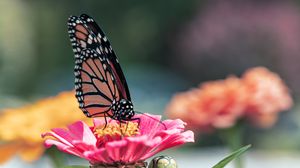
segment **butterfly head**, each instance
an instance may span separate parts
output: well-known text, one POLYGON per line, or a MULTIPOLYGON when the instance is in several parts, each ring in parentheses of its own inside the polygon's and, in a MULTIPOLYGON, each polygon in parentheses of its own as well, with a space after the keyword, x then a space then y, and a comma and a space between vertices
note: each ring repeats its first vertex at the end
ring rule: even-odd
POLYGON ((130 120, 134 115, 135 114, 133 110, 133 106, 132 102, 126 99, 122 99, 119 101, 114 100, 111 106, 111 108, 113 112, 113 118, 117 120, 130 120))

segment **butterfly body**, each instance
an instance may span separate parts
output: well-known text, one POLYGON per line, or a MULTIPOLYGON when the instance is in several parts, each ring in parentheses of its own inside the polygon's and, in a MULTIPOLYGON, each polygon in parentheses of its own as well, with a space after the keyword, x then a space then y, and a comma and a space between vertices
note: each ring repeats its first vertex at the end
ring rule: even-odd
POLYGON ((126 80, 123 73, 116 56, 107 38, 99 27, 89 15, 82 14, 80 17, 72 16, 69 18, 68 25, 68 30, 75 57, 75 66, 74 70, 75 76, 75 81, 76 97, 79 103, 79 106, 87 117, 108 117, 117 120, 121 123, 122 122, 134 120, 140 120, 134 117, 135 114, 126 80))
POLYGON ((126 121, 131 120, 135 113, 134 113, 133 109, 133 105, 131 101, 124 99, 122 99, 119 101, 114 100, 112 104, 111 108, 113 112, 113 116, 110 117, 114 119, 117 120, 122 121, 126 121))

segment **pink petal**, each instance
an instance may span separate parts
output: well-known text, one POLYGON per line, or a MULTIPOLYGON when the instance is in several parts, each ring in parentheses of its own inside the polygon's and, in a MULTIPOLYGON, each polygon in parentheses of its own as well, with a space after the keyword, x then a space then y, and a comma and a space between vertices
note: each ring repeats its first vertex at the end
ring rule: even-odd
POLYGON ((103 148, 99 148, 101 149, 98 149, 94 151, 88 151, 84 152, 84 155, 87 159, 88 160, 92 163, 106 163, 111 164, 115 161, 113 160, 109 157, 107 153, 107 149, 103 148))
MULTIPOLYGON (((105 125, 105 121, 102 117, 102 119, 98 118, 94 118, 93 121, 94 127, 104 126, 105 125)), ((107 118, 107 123, 117 123, 118 125, 117 121, 110 118, 107 118)))
POLYGON ((88 125, 81 121, 79 121, 75 123, 68 126, 69 130, 72 135, 73 140, 79 140, 83 142, 84 143, 91 145, 95 145, 97 141, 95 136, 91 130, 88 125))
POLYGON ((144 160, 147 159, 156 154, 157 153, 152 152, 155 147, 159 145, 162 139, 159 137, 154 137, 156 138, 146 141, 146 142, 144 141, 143 147, 144 149, 140 151, 138 146, 137 150, 136 155, 133 156, 135 156, 134 160, 136 161, 140 160, 144 160))
POLYGON ((61 129, 57 128, 56 130, 55 128, 56 133, 54 132, 47 132, 42 134, 42 137, 51 136, 55 138, 62 143, 64 143, 64 144, 69 146, 73 146, 71 142, 73 140, 67 136, 66 137, 67 132, 63 129, 61 129))
POLYGON ((126 140, 128 142, 126 147, 125 147, 126 149, 123 155, 122 160, 126 162, 132 162, 137 161, 140 157, 140 155, 142 155, 146 153, 148 148, 150 147, 145 144, 147 141, 147 137, 145 136, 142 136, 138 137, 127 137, 126 140))
POLYGON ((172 134, 168 136, 164 137, 166 138, 161 141, 161 144, 159 144, 154 152, 156 152, 156 153, 169 148, 176 146, 181 145, 187 142, 194 142, 194 133, 191 131, 186 131, 186 132, 179 134, 172 134))
POLYGON ((187 131, 186 131, 180 134, 185 138, 185 142, 195 142, 194 137, 194 132, 189 130, 187 131))
POLYGON ((171 129, 178 129, 183 130, 186 124, 186 123, 179 119, 175 119, 177 120, 164 120, 163 122, 166 126, 168 129, 168 130, 171 129))
POLYGON ((94 145, 87 144, 81 141, 75 140, 71 143, 73 144, 75 148, 78 148, 76 149, 83 152, 86 151, 91 151, 96 149, 98 148, 94 145))
POLYGON ((142 157, 148 153, 156 146, 160 143, 161 139, 162 138, 158 137, 153 139, 148 139, 148 137, 147 136, 144 136, 140 137, 128 137, 126 138, 128 142, 126 153, 124 154, 125 158, 124 157, 125 162, 127 160, 130 162, 138 161, 141 160, 142 157))
POLYGON ((112 160, 117 161, 122 161, 120 160, 125 161, 121 159, 124 155, 124 154, 126 151, 127 141, 125 140, 118 140, 120 141, 115 141, 109 142, 105 144, 105 147, 107 151, 108 155, 112 160))
POLYGON ((141 135, 143 135, 147 134, 149 136, 153 135, 153 132, 164 129, 164 127, 161 122, 161 116, 159 115, 152 115, 145 113, 144 114, 140 114, 136 115, 136 118, 140 118, 140 124, 139 126, 141 135), (156 131, 153 131, 154 130, 156 131))
POLYGON ((94 118, 93 121, 94 127, 97 127, 105 124, 105 120, 94 118))

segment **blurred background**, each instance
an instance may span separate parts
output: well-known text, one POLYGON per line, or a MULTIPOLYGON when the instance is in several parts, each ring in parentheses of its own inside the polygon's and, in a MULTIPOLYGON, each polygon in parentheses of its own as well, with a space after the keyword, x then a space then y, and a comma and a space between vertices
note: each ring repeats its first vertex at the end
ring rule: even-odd
MULTIPOLYGON (((62 91, 74 89, 74 77, 73 73, 74 61, 73 54, 67 31, 67 18, 71 15, 79 15, 83 13, 91 15, 106 33, 119 59, 127 80, 135 107, 136 111, 163 114, 166 105, 174 93, 198 86, 203 81, 222 79, 232 74, 239 76, 248 68, 256 66, 264 66, 279 74, 289 87, 293 96, 295 104, 291 111, 280 114, 279 120, 274 127, 266 130, 250 128, 245 139, 254 146, 246 160, 246 166, 251 167, 271 167, 293 165, 300 165, 300 114, 298 110, 298 97, 300 93, 300 80, 299 76, 300 68, 300 0, 277 1, 273 0, 204 0, 200 1, 194 0, 186 1, 176 0, 154 1, 143 1, 133 0, 127 1, 89 0, 67 1, 25 0, 0 0, 0 108, 18 107, 25 104, 33 102, 43 97, 55 95, 62 91)), ((222 158, 227 152, 221 145, 220 139, 212 135, 204 135, 196 138, 196 149, 186 148, 176 150, 175 157, 179 162, 180 167, 191 167, 197 163, 203 167, 211 166, 222 158)), ((38 167, 47 165, 47 157, 33 163, 25 163, 16 157, 0 167, 38 167)))

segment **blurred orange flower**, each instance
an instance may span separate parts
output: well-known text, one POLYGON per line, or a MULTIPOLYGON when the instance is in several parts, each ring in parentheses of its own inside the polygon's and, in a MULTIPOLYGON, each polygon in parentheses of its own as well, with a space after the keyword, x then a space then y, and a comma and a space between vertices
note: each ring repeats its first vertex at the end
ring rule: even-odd
POLYGON ((247 104, 247 110, 245 114, 247 119, 249 119, 255 124, 261 127, 271 127, 277 120, 278 113, 282 111, 287 110, 293 105, 293 101, 290 95, 287 87, 279 76, 265 68, 261 67, 257 67, 249 70, 241 77, 248 93, 247 104))
POLYGON ((89 122, 90 120, 84 116, 80 109, 78 108, 78 104, 73 91, 61 93, 57 96, 44 99, 38 101, 33 104, 18 108, 12 109, 6 109, 2 110, 2 114, 0 116, 0 141, 3 142, 0 146, 0 163, 7 161, 11 157, 16 154, 20 156, 24 161, 29 161, 29 162, 37 160, 44 152, 45 150, 41 136, 41 132, 42 133, 55 127, 62 127, 74 122, 78 120, 85 120, 85 122, 89 122))
POLYGON ((279 76, 267 70, 266 68, 259 67, 248 70, 241 79, 231 76, 224 80, 222 80, 207 82, 192 90, 185 92, 176 94, 172 99, 166 109, 166 114, 171 118, 180 118, 189 124, 188 125, 196 129, 203 131, 212 130, 210 129, 228 128, 234 125, 236 121, 244 117, 251 120, 260 127, 268 127, 273 125, 276 121, 278 112, 289 109, 292 104, 292 99, 287 88, 279 76))

